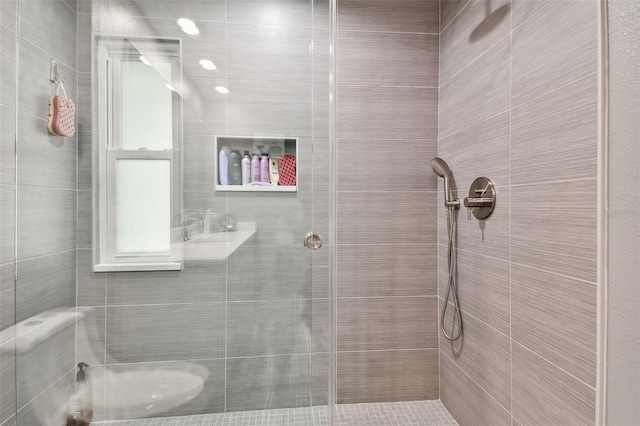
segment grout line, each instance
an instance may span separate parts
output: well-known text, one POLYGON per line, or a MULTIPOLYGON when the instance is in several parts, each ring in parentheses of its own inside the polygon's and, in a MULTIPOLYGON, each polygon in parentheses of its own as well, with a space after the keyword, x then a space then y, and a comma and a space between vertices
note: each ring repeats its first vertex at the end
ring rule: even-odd
MULTIPOLYGON (((15 411, 16 420, 19 412, 23 410, 39 398, 46 392, 56 385, 64 379, 65 379, 67 375, 72 374, 75 370, 75 365, 60 376, 60 377, 50 384, 30 400, 23 405, 15 411)), ((18 401, 17 394, 15 403, 17 408, 18 401)))
POLYGON ((217 361, 225 359, 219 356, 218 358, 204 358, 182 359, 171 360, 157 361, 146 361, 134 362, 112 363, 107 363, 101 365, 107 367, 130 366, 150 365, 171 364, 184 363, 191 362, 193 363, 211 361, 217 361))
MULTIPOLYGON (((54 55, 48 52, 41 47, 34 41, 22 34, 16 31, 17 36, 16 39, 19 43, 21 37, 25 42, 26 42, 34 47, 43 53, 45 57, 48 57, 52 59, 55 59, 57 63, 63 65, 67 68, 71 70, 72 72, 77 74, 77 69, 71 66, 63 61, 64 60, 59 59, 59 55, 54 55)), ((17 58, 16 61, 17 63, 17 58)))
POLYGON ((428 351, 441 350, 437 347, 426 347, 422 348, 415 348, 393 349, 382 349, 360 350, 337 350, 336 353, 342 353, 340 354, 349 353, 368 353, 372 352, 376 353, 381 352, 409 352, 428 351))
POLYGON ((581 178, 566 179, 556 180, 548 180, 550 181, 540 180, 533 184, 529 183, 523 184, 513 184, 509 186, 509 188, 532 187, 540 188, 539 187, 544 184, 552 184, 569 183, 573 182, 592 181, 597 181, 597 177, 583 177, 581 178))
POLYGON ((338 247, 343 247, 364 246, 374 246, 378 247, 383 246, 400 246, 413 247, 417 246, 422 247, 430 246, 439 244, 436 242, 431 242, 429 243, 378 243, 374 244, 372 243, 368 244, 364 243, 342 243, 335 245, 338 247))
POLYGON ((199 362, 216 361, 238 359, 258 359, 284 357, 305 357, 314 354, 321 354, 327 352, 303 352, 301 353, 289 353, 265 355, 220 357, 206 358, 177 359, 173 360, 146 361, 122 363, 106 363, 102 365, 106 367, 123 366, 150 365, 149 364, 157 365, 164 364, 171 364, 191 362, 195 363, 199 362))
POLYGON ((561 277, 570 279, 576 281, 582 282, 586 284, 595 285, 598 283, 563 274, 558 273, 554 271, 551 271, 540 268, 533 266, 523 264, 516 262, 510 262, 514 265, 520 266, 526 268, 535 270, 547 273, 553 275, 561 277))
POLYGON ((508 242, 509 292, 509 370, 510 377, 509 390, 509 405, 510 423, 513 426, 513 337, 512 304, 513 300, 512 293, 512 247, 511 240, 512 236, 511 221, 511 195, 512 173, 512 139, 513 127, 512 123, 513 107, 512 103, 513 99, 513 6, 514 0, 510 0, 510 29, 509 34, 510 38, 509 55, 509 139, 508 182, 509 186, 508 193, 508 242))
POLYGON ((564 84, 556 88, 549 91, 540 93, 536 93, 536 96, 526 100, 514 105, 513 108, 514 109, 520 108, 530 103, 540 99, 544 97, 559 91, 579 82, 590 79, 590 78, 597 77, 597 71, 585 76, 571 81, 564 84))
MULTIPOLYGON (((449 22, 445 27, 440 29, 440 33, 443 33, 457 18, 471 3, 471 0, 467 0, 467 1, 463 7, 451 18, 449 22)), ((440 15, 440 19, 441 21, 441 17, 440 15)))
MULTIPOLYGON (((556 364, 552 362, 532 349, 522 343, 516 339, 511 338, 511 321, 509 327, 509 335, 506 334, 497 329, 493 326, 475 316, 467 311, 463 309, 461 310, 468 316, 506 338, 510 340, 511 360, 511 370, 512 372, 513 357, 512 352, 513 342, 521 346, 553 366, 559 369, 565 373, 570 376, 593 389, 595 388, 564 369, 556 364)), ((511 382, 512 384, 513 373, 511 376, 511 382)), ((442 298, 439 298, 440 301, 444 302, 442 298)), ((587 347, 581 347, 584 349, 588 349, 587 347)), ((594 351, 590 351, 590 353, 595 353, 594 351)), ((511 316, 511 309, 510 311, 510 318, 511 316)))
MULTIPOLYGON (((315 63, 316 41, 314 36, 316 32, 314 28, 315 18, 315 0, 311 0, 311 27, 309 30, 311 43, 310 46, 310 60, 311 88, 310 92, 311 120, 310 161, 310 167, 311 175, 310 179, 311 193, 311 204, 309 212, 310 226, 312 231, 315 232, 314 197, 315 180, 316 178, 314 171, 316 166, 315 157, 315 144, 316 140, 315 136, 316 132, 315 125, 316 104, 315 89, 315 71, 316 61, 315 63)), ((312 351, 314 346, 314 336, 313 332, 314 320, 314 304, 312 301, 309 305, 309 337, 308 341, 310 354, 312 351)), ((313 390, 313 356, 310 355, 309 364, 309 375, 310 379, 309 396, 310 405, 313 406, 314 393, 313 390)), ((311 269, 310 290, 311 297, 313 298, 314 280, 313 268, 314 268, 313 250, 310 254, 309 259, 311 269)))
MULTIPOLYGON (((508 262, 509 260, 502 257, 493 256, 488 254, 486 254, 483 252, 479 252, 478 250, 474 250, 460 249, 458 247, 457 251, 460 252, 471 254, 485 258, 496 260, 502 262, 508 262)), ((441 248, 446 248, 445 244, 436 243, 441 248)), ((503 245, 505 244, 500 244, 503 245)))
MULTIPOLYGON (((18 259, 15 263, 17 267, 18 264, 22 264, 25 262, 36 260, 40 260, 48 257, 55 256, 63 254, 67 254, 76 251, 75 247, 74 249, 65 250, 56 252, 49 253, 37 256, 24 258, 19 260, 18 259)), ((7 264, 13 263, 15 262, 7 262, 7 264)), ((25 187, 20 187, 23 188, 25 187)))
POLYGON ((14 425, 18 424, 16 423, 17 421, 16 414, 12 414, 12 415, 0 424, 0 426, 5 426, 14 425))
MULTIPOLYGON (((421 137, 417 138, 413 137, 393 138, 391 137, 381 138, 371 137, 367 136, 366 139, 369 142, 384 142, 401 143, 406 141, 409 142, 437 142, 439 138, 435 137, 421 137)), ((337 141, 362 141, 362 137, 358 137, 345 136, 336 138, 337 141)), ((327 140, 329 138, 323 137, 327 140)))
MULTIPOLYGON (((440 256, 440 248, 438 243, 441 218, 441 214, 436 214, 435 226, 435 247, 436 251, 435 274, 436 299, 436 318, 438 354, 438 398, 442 398, 441 364, 440 345, 440 335, 441 331, 440 316, 440 256)), ((440 95, 441 59, 442 23, 442 0, 438 2, 439 13, 438 16, 438 27, 439 31, 438 42, 438 60, 437 73, 438 77, 437 106, 437 117, 436 138, 435 143, 436 147, 436 155, 439 156, 440 146, 440 137, 439 133, 440 127, 440 95)), ((438 182, 436 179, 436 193, 438 182)), ((454 17, 451 21, 456 18, 454 17)))
POLYGON ((519 342, 515 339, 514 343, 548 364, 551 366, 556 368, 577 381, 586 386, 590 389, 595 391, 595 387, 585 382, 577 377, 556 364, 550 361, 536 352, 530 348, 519 342))
MULTIPOLYGON (((68 188, 52 186, 44 186, 24 185, 20 185, 16 184, 17 187, 24 189, 43 189, 55 191, 77 192, 79 191, 75 188, 68 188)), ((1 186, 6 187, 12 187, 13 185, 2 184, 1 186)))
MULTIPOLYGON (((75 341, 74 366, 80 362, 78 354, 80 346, 78 328, 79 330, 78 312, 80 292, 79 277, 78 273, 79 269, 79 251, 77 243, 79 208, 79 199, 78 195, 79 185, 79 171, 80 167, 79 148, 80 136, 77 134, 76 139, 75 160, 76 158, 75 173, 75 179, 76 199, 74 211, 75 221, 75 227, 76 235, 74 239, 75 261, 75 337, 74 335, 75 341)), ((76 45, 75 54, 76 68, 78 68, 79 60, 79 49, 76 47, 80 45, 79 38, 79 17, 76 10, 74 10, 75 14, 76 34, 76 45)), ((76 98, 79 98, 79 83, 78 73, 76 70, 76 98)), ((79 103, 79 99, 75 101, 79 103)))
MULTIPOLYGON (((228 312, 229 308, 228 289, 229 251, 229 246, 226 244, 225 249, 226 254, 224 262, 225 268, 225 308, 224 355, 224 398, 223 411, 227 413, 227 398, 228 354, 228 312)), ((229 62, 228 58, 229 42, 228 32, 229 22, 228 10, 229 6, 229 0, 225 0, 224 24, 225 26, 225 87, 229 88, 229 62)), ((229 96, 225 96, 225 134, 229 135, 229 96)), ((224 194, 225 209, 227 216, 229 213, 229 201, 228 194, 224 194)), ((217 151, 214 156, 218 157, 217 151)), ((216 175, 216 182, 218 178, 216 175)))
POLYGON ((457 368, 465 375, 475 384, 501 408, 511 417, 510 411, 506 409, 503 405, 498 402, 494 396, 483 387, 464 369, 454 360, 449 357, 444 351, 440 351, 444 357, 445 357, 457 368))
MULTIPOLYGON (((526 18, 524 20, 514 27, 513 24, 513 18, 512 21, 512 32, 520 28, 543 11, 544 11, 544 8, 538 8, 535 12, 528 14, 526 18)), ((517 2, 516 2, 511 1, 515 4, 517 4, 517 2)))
POLYGON ((347 300, 352 299, 386 299, 384 300, 391 299, 404 299, 427 298, 437 298, 439 295, 422 295, 416 294, 418 295, 406 295, 396 296, 392 295, 386 296, 337 296, 337 298, 342 300, 347 299, 347 300))
MULTIPOLYGON (((465 309, 461 308, 461 311, 465 313, 468 316, 472 318, 476 321, 482 324, 495 332, 508 339, 510 339, 510 336, 501 331, 494 326, 479 318, 465 309)), ((444 299, 442 297, 438 297, 441 302, 444 302, 444 299)), ((452 306, 452 302, 449 302, 449 305, 452 306)))
POLYGON ((399 85, 377 84, 347 84, 343 83, 339 85, 342 88, 361 88, 366 89, 369 91, 382 88, 403 89, 412 89, 435 90, 439 88, 435 86, 425 85, 399 85))
POLYGON ((343 29, 338 31, 338 33, 346 33, 344 34, 352 33, 369 33, 392 34, 396 34, 417 35, 439 36, 439 32, 433 33, 435 32, 422 32, 400 31, 393 31, 371 30, 349 30, 343 29))
MULTIPOLYGON (((495 114, 481 120, 473 123, 454 132, 447 134, 443 136, 439 134, 439 142, 451 138, 471 129, 472 128, 479 125, 484 124, 488 121, 498 118, 500 115, 507 114, 510 110, 506 109, 495 114)), ((473 0, 471 1, 477 1, 473 0)))
POLYGON ((72 12, 73 10, 74 14, 77 14, 76 8, 75 10, 72 5, 66 0, 63 0, 63 3, 68 6, 71 10, 72 12))
POLYGON ((439 193, 436 191, 416 189, 414 190, 395 190, 391 189, 387 190, 381 190, 373 189, 371 190, 340 190, 335 192, 342 194, 352 194, 375 193, 387 193, 402 194, 413 193, 420 194, 424 194, 432 196, 437 196, 439 193))
MULTIPOLYGON (((203 305, 221 305, 226 303, 222 301, 216 302, 186 302, 170 303, 166 303, 132 304, 109 304, 107 300, 104 307, 108 309, 115 308, 142 307, 152 307, 175 306, 180 306, 203 305)), ((109 296, 105 295, 105 299, 109 296)), ((106 285, 105 287, 105 292, 106 294, 106 285)), ((106 274, 111 274, 110 272, 106 274)))
POLYGON ((511 36, 509 34, 502 37, 493 44, 485 49, 485 50, 462 67, 457 71, 451 75, 448 79, 443 82, 440 82, 440 86, 441 88, 445 86, 450 83, 453 79, 472 65, 479 61, 483 57, 493 50, 496 46, 503 42, 511 36))

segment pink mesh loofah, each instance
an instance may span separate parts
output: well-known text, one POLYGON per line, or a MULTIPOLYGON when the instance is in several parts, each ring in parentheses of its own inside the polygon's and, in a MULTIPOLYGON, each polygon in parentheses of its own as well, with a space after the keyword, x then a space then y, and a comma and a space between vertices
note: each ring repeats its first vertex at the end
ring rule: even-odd
POLYGON ((283 155, 279 160, 279 184, 283 186, 292 186, 296 185, 296 160, 294 156, 290 155, 283 155))
POLYGON ((65 95, 53 95, 49 101, 49 112, 48 129, 51 134, 62 136, 73 136, 75 133, 74 118, 75 120, 75 105, 73 101, 65 95))

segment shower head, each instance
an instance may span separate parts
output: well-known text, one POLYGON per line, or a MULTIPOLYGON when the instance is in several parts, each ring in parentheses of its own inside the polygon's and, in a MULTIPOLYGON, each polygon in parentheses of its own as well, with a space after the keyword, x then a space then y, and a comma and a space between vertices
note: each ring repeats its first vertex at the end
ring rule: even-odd
POLYGON ((448 208, 459 208, 461 202, 457 199, 453 199, 451 195, 450 182, 450 176, 451 172, 449 167, 445 161, 438 157, 434 157, 431 162, 431 165, 434 172, 437 176, 444 178, 444 188, 445 206, 448 208))
POLYGON ((450 175, 450 170, 446 162, 440 158, 438 157, 434 157, 431 162, 431 166, 435 174, 446 179, 448 179, 449 173, 450 175))

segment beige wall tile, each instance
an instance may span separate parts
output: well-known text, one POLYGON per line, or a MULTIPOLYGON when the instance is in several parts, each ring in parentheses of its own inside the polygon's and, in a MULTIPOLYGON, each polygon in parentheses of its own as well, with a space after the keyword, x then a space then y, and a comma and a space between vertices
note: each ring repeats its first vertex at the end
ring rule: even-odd
POLYGON ((407 245, 339 245, 337 249, 339 286, 337 290, 338 297, 368 297, 391 296, 435 296, 437 292, 436 278, 437 258, 437 246, 433 244, 428 244, 425 240, 425 244, 407 245))
POLYGON ((338 352, 337 357, 337 396, 339 404, 374 402, 389 402, 434 399, 438 399, 438 356, 437 349, 427 349, 425 350, 391 351, 338 352))
POLYGON ((438 22, 438 2, 430 0, 407 0, 400 3, 393 0, 341 0, 338 6, 338 30, 383 31, 431 33, 435 34, 439 33, 438 22))
MULTIPOLYGON (((457 255, 458 266, 456 275, 459 301, 464 311, 506 335, 510 333, 510 266, 508 261, 486 256, 478 252, 466 252, 459 251, 457 255)), ((439 296, 444 298, 449 277, 447 255, 448 251, 447 247, 439 246, 439 296)))
POLYGON ((595 423, 595 390, 576 379, 518 344, 513 344, 513 416, 522 424, 539 424, 586 425, 595 423))
POLYGON ((405 86, 438 87, 438 42, 440 37, 436 34, 371 32, 353 31, 340 31, 338 38, 339 47, 337 60, 340 85, 372 85, 405 86))
POLYGON ((337 183, 336 190, 341 191, 362 191, 366 190, 389 191, 435 191, 442 184, 436 180, 437 176, 432 171, 430 164, 430 159, 436 156, 438 148, 437 136, 434 132, 434 139, 408 139, 370 140, 366 138, 348 139, 338 139, 337 144, 338 159, 337 168, 337 183))
POLYGON ((511 257, 513 262, 593 282, 596 282, 596 179, 558 182, 521 186, 511 187, 511 257), (535 193, 535 203, 531 198, 531 193, 535 193))
POLYGON ((578 0, 551 2, 525 1, 524 3, 532 3, 533 8, 538 9, 538 13, 533 13, 521 26, 514 17, 512 71, 513 75, 512 86, 512 102, 515 106, 597 72, 597 3, 578 0))
POLYGON ((340 94, 340 111, 337 117, 337 137, 341 139, 346 138, 362 138, 371 140, 420 139, 436 137, 438 129, 438 90, 433 88, 395 87, 344 86, 340 85, 338 89, 340 94))
MULTIPOLYGON (((510 407, 511 391, 511 344, 509 336, 498 332, 470 315, 465 315, 463 319, 463 334, 461 338, 453 342, 446 340, 440 332, 440 350, 479 385, 486 392, 504 407, 510 407)), ((448 314, 445 320, 445 327, 451 331, 452 316, 448 314)), ((452 308, 447 312, 453 312, 452 308)))
POLYGON ((575 82, 563 88, 537 98, 513 108, 512 115, 511 184, 538 184, 545 182, 570 179, 595 178, 597 173, 597 76, 594 74, 586 78, 575 82))
POLYGON ((441 393, 440 398, 448 410, 460 425, 489 426, 510 425, 510 415, 506 408, 501 406, 484 390, 463 371, 446 355, 441 353, 440 362, 440 369, 441 393))
POLYGON ((512 338, 520 343, 584 382, 595 387, 596 381, 596 285, 553 274, 548 272, 512 264, 512 338))
POLYGON ((437 348, 437 301, 435 297, 394 297, 390 298, 340 298, 337 302, 337 350, 342 351, 415 349, 437 348))
MULTIPOLYGON (((440 53, 442 60, 440 66, 440 80, 442 84, 446 82, 462 69, 494 45, 501 39, 510 34, 510 0, 503 0, 487 2, 483 1, 471 0, 459 13, 456 17, 455 25, 449 25, 441 33, 440 53)), ((457 9, 457 4, 455 3, 450 6, 443 6, 444 11, 447 15, 457 9)), ((442 5, 453 3, 445 0, 442 5)))
POLYGON ((436 192, 427 193, 396 191, 394 192, 342 192, 337 194, 337 232, 338 244, 410 244, 423 244, 426 238, 432 239, 436 231, 436 192))
POLYGON ((439 117, 439 134, 441 138, 448 136, 496 115, 509 110, 510 106, 510 39, 505 37, 455 76, 442 84, 440 90, 439 117))

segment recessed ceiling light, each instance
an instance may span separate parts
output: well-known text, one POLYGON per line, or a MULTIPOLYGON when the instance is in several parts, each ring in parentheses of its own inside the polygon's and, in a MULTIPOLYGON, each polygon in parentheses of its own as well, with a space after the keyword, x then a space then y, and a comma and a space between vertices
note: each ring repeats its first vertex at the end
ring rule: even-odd
POLYGON ((181 27, 194 27, 196 26, 194 22, 190 19, 186 18, 181 18, 177 20, 177 24, 181 27))
POLYGON ((195 26, 191 27, 182 27, 182 31, 190 35, 197 35, 200 33, 199 29, 195 26))
POLYGON ((139 60, 145 64, 145 65, 152 66, 151 62, 143 56, 139 56, 139 60))
POLYGON ((228 94, 229 92, 230 91, 226 88, 222 86, 218 86, 214 88, 216 89, 215 90, 222 94, 228 94))
POLYGON ((184 32, 190 35, 197 35, 199 34, 199 30, 196 25, 195 22, 190 19, 186 18, 181 18, 177 20, 177 24, 180 26, 183 31, 184 32))
POLYGON ((207 70, 215 70, 216 68, 215 64, 210 60, 206 59, 203 59, 199 61, 199 62, 202 67, 207 70))

